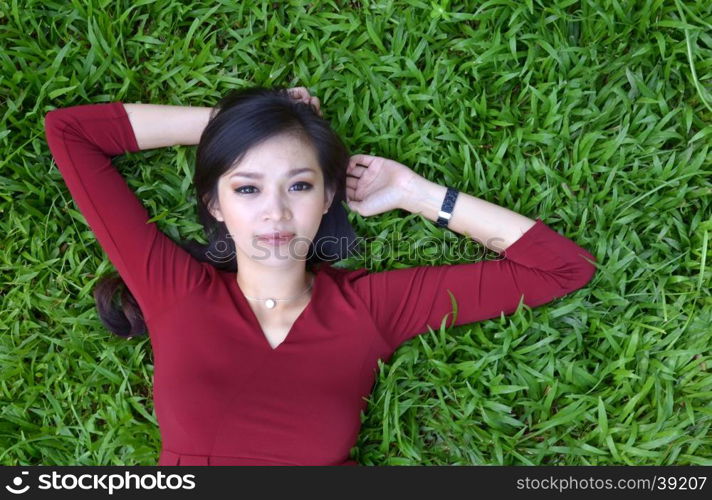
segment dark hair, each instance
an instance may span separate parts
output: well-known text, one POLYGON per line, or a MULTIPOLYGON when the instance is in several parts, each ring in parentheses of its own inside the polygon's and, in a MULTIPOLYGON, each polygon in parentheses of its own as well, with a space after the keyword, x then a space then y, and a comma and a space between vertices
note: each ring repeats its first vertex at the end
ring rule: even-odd
MULTIPOLYGON (((334 191, 333 200, 309 249, 307 267, 312 268, 320 262, 344 259, 350 254, 355 235, 341 203, 345 199, 346 171, 350 155, 342 140, 332 129, 328 121, 320 117, 312 107, 289 96, 287 89, 271 89, 251 87, 231 91, 217 103, 200 138, 196 154, 196 163, 193 180, 197 202, 198 216, 207 237, 208 245, 203 245, 193 240, 176 242, 199 261, 208 263, 223 271, 237 272, 236 249, 225 223, 214 218, 207 207, 218 199, 218 179, 244 157, 249 149, 272 137, 283 134, 296 135, 314 147, 323 176, 325 189, 334 191), (219 259, 215 257, 227 254, 233 258, 219 259)), ((140 307, 120 276, 115 272, 99 281, 93 292, 101 321, 112 333, 125 338, 146 334, 146 327, 140 307), (120 304, 114 305, 114 296, 120 291, 120 304)))

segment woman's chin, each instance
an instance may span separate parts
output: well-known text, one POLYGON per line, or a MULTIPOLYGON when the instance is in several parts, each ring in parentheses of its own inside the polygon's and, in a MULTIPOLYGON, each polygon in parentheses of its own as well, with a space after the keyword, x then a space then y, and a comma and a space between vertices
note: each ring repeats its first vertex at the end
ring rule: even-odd
POLYGON ((297 263, 303 263, 308 259, 311 246, 311 241, 304 238, 293 238, 287 243, 276 241, 272 241, 255 238, 250 246, 241 252, 251 260, 272 267, 290 267, 297 263))

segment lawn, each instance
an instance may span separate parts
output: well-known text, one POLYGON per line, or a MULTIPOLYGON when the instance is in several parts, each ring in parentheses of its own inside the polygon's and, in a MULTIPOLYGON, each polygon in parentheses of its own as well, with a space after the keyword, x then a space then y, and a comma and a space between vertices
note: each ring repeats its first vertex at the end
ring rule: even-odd
MULTIPOLYGON (((110 101, 210 106, 231 89, 245 86, 308 87, 351 152, 395 158, 425 177, 542 221, 596 255, 599 268, 593 280, 578 291, 533 310, 523 306, 512 316, 425 333, 403 344, 380 370, 352 457, 362 464, 643 465, 712 465, 712 321, 710 234, 712 230, 712 2, 687 0, 564 0, 277 2, 82 1, 0 0, 1 183, 0 452, 1 465, 155 465, 161 445, 151 394, 153 358, 148 337, 125 340, 110 334, 99 321, 92 292, 100 277, 114 270, 72 199, 52 158, 43 133, 43 115, 55 108, 110 101)), ((115 163, 163 231, 173 238, 205 241, 197 219, 191 181, 196 148, 177 146, 116 157, 115 163)), ((395 211, 371 217, 348 214, 359 236, 373 239, 404 235, 389 250, 342 261, 341 267, 380 269, 463 262, 452 250, 465 239, 414 213, 395 211), (413 240, 440 242, 415 255, 406 247, 413 240)))

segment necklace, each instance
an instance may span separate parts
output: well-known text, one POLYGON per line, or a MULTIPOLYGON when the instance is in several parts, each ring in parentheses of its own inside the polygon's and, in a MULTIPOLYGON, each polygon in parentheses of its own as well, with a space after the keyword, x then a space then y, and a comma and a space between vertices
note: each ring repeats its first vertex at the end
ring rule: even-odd
MULTIPOLYGON (((300 296, 312 288, 313 283, 315 279, 315 276, 313 276, 311 281, 307 288, 304 291, 297 295, 289 298, 281 299, 271 298, 265 299, 261 299, 249 296, 243 293, 246 298, 253 300, 264 301, 265 305, 269 309, 273 309, 276 305, 276 301, 287 301, 292 300, 300 296)), ((236 282, 237 280, 237 274, 236 276, 236 282)))

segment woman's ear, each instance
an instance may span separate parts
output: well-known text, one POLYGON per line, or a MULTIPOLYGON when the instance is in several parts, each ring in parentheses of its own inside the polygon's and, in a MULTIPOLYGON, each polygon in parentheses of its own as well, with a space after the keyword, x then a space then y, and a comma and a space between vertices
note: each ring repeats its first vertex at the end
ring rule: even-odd
POLYGON ((327 213, 330 207, 333 200, 335 194, 335 190, 331 190, 327 189, 325 192, 325 208, 323 212, 323 215, 327 213))
POLYGON ((219 208, 213 208, 212 207, 211 212, 216 219, 220 222, 224 222, 224 219, 221 212, 219 208))
POLYGON ((203 200, 208 209, 209 213, 220 222, 225 222, 221 212, 219 208, 219 201, 215 200, 211 203, 207 194, 203 199, 203 200))

